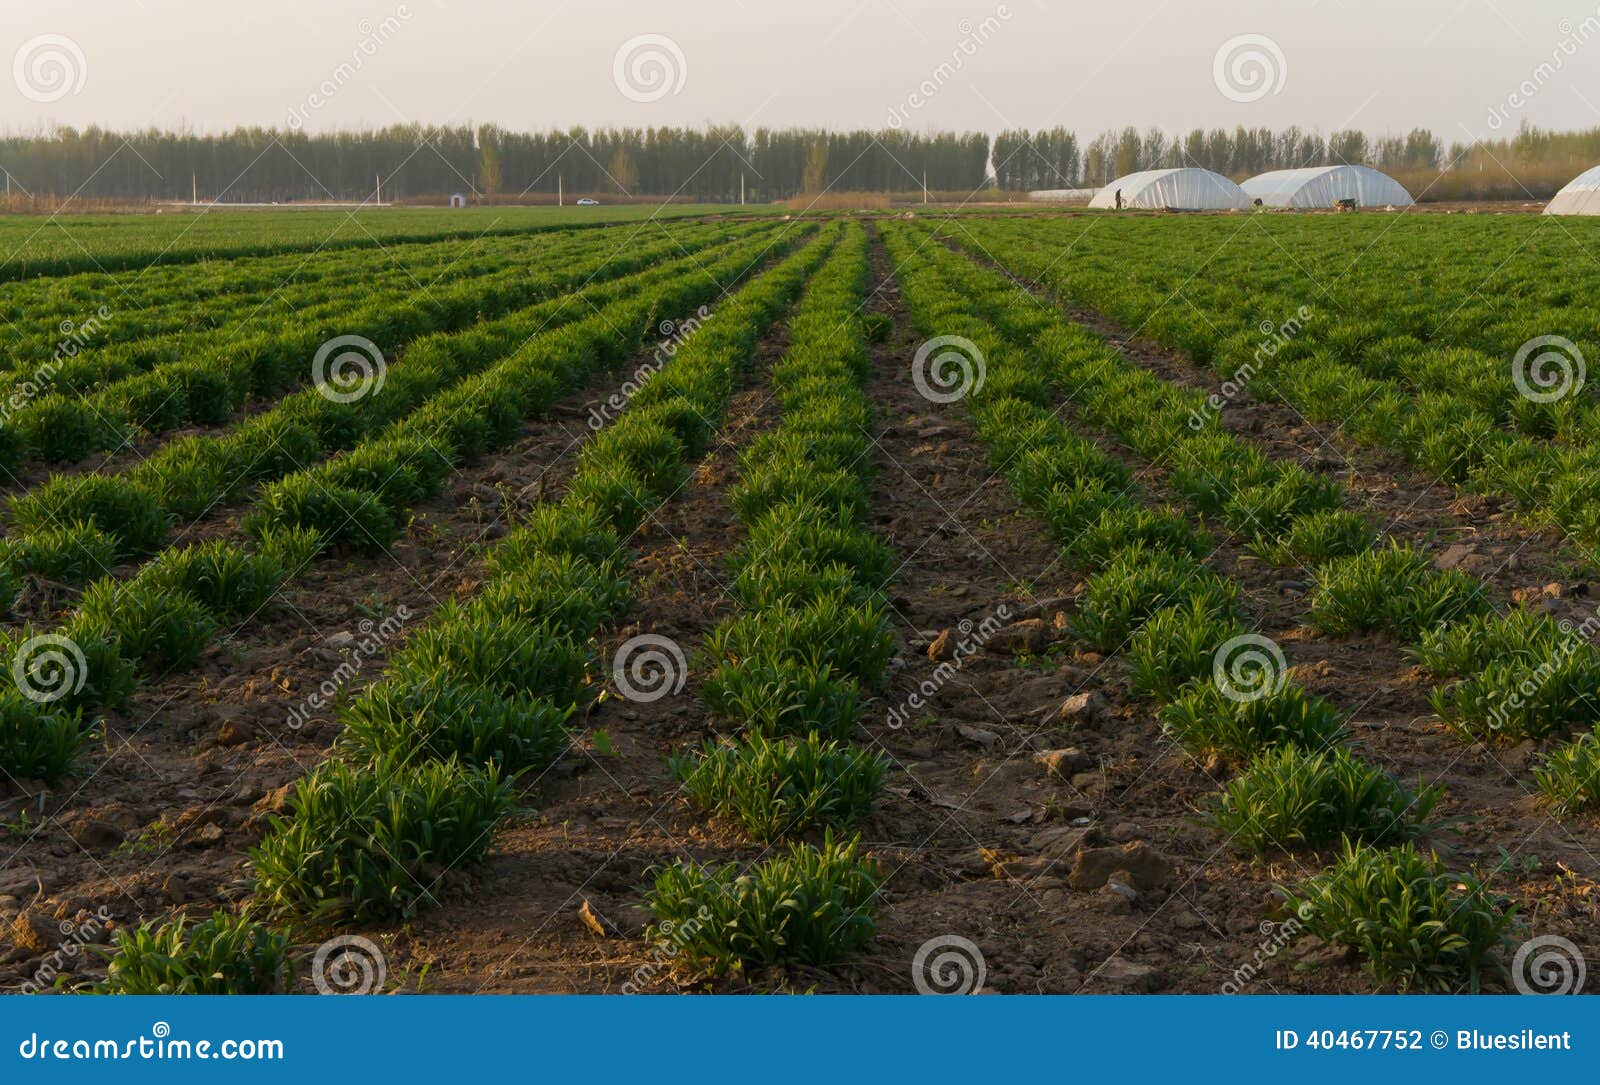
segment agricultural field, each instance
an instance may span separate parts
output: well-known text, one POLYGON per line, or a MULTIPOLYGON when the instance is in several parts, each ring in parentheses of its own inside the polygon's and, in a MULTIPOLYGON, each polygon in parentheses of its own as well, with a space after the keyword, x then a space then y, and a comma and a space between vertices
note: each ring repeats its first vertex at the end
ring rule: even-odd
POLYGON ((0 601, 6 606, 0 698, 0 991, 61 993, 540 992, 1454 993, 1600 985, 1581 962, 1600 953, 1600 617, 1590 591, 1600 553, 1600 412, 1584 364, 1600 354, 1598 234, 1585 221, 1487 215, 1116 215, 1056 212, 754 215, 604 208, 384 213, 333 229, 324 212, 93 219, 90 245, 53 241, 43 219, 6 222, 0 247, 21 252, 0 274, 0 601))
POLYGON ((110 272, 223 258, 322 252, 347 247, 531 232, 540 229, 728 213, 727 206, 618 204, 589 207, 506 206, 443 210, 420 208, 269 209, 247 210, 203 204, 132 213, 0 217, 0 281, 95 271, 110 272))

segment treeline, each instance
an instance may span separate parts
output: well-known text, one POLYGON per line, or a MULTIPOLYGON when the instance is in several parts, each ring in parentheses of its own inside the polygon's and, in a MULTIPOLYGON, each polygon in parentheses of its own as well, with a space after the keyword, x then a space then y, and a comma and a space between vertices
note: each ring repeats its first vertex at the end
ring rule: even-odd
POLYGON ((1173 136, 1155 127, 1142 132, 1132 127, 1101 134, 1080 149, 1076 136, 1060 128, 1037 132, 1009 131, 998 134, 994 142, 994 175, 1001 189, 1053 189, 1103 186, 1116 177, 1141 170, 1184 166, 1205 168, 1239 179, 1270 170, 1345 163, 1369 165, 1389 171, 1438 168, 1445 162, 1442 142, 1426 129, 1416 129, 1407 135, 1372 138, 1357 130, 1340 131, 1326 137, 1294 127, 1281 130, 1238 127, 1232 131, 1195 129, 1182 136, 1173 136))
POLYGON ((1270 169, 1357 162, 1392 172, 1423 198, 1508 198, 1548 196, 1580 171, 1600 162, 1600 130, 1558 133, 1525 126, 1502 140, 1447 147, 1427 129, 1376 138, 1352 129, 1326 136, 1296 128, 1196 129, 1180 136, 1130 127, 1100 134, 1085 144, 1069 129, 957 134, 799 128, 745 130, 739 127, 583 129, 527 133, 499 128, 397 126, 377 130, 320 134, 252 128, 211 136, 151 130, 129 133, 63 128, 47 136, 0 136, 0 168, 11 196, 71 197, 80 201, 215 200, 246 202, 368 199, 381 188, 384 201, 459 193, 509 196, 601 193, 676 197, 705 202, 773 201, 816 192, 916 192, 970 192, 991 184, 1004 191, 1096 187, 1133 171, 1170 166, 1200 166, 1240 179, 1270 169))
POLYGON ((458 192, 491 194, 622 193, 678 196, 704 202, 734 202, 743 194, 750 201, 776 200, 823 190, 911 191, 921 188, 970 191, 986 184, 989 142, 985 134, 759 129, 748 133, 738 127, 567 130, 524 134, 499 128, 397 126, 368 132, 312 134, 253 128, 212 136, 152 131, 129 133, 64 128, 47 137, 0 137, 0 166, 14 195, 73 195, 86 200, 166 200, 199 197, 236 202, 366 199, 381 189, 384 200, 458 192))

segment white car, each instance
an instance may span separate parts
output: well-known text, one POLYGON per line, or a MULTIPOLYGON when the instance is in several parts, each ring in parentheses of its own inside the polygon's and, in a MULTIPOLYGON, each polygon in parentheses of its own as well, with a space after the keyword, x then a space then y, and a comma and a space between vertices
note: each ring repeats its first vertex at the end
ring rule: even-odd
POLYGON ((580 198, 577 202, 577 206, 595 206, 599 205, 599 201, 591 198, 580 198))

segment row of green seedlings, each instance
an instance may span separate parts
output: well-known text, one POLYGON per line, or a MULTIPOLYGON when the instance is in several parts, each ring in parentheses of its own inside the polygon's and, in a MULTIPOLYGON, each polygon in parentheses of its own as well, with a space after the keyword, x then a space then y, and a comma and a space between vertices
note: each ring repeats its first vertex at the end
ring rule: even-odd
POLYGON ((730 559, 731 593, 740 610, 709 634, 704 648, 711 671, 702 691, 708 707, 736 732, 674 757, 669 767, 693 805, 733 823, 755 842, 792 841, 786 850, 749 867, 681 862, 658 872, 647 901, 657 920, 652 932, 685 968, 707 977, 783 965, 826 966, 864 945, 875 933, 871 906, 881 884, 875 864, 857 854, 859 839, 848 836, 880 791, 888 762, 853 744, 866 692, 881 684, 893 644, 881 592, 893 568, 893 554, 867 529, 870 408, 862 390, 870 359, 859 310, 866 271, 866 233, 853 225, 829 263, 814 277, 791 323, 789 346, 771 374, 781 422, 739 454, 740 480, 730 500, 749 537, 730 559))
MULTIPOLYGON (((661 314, 689 311, 716 298, 722 282, 734 282, 748 272, 760 255, 753 242, 732 249, 699 276, 663 271, 650 284, 565 327, 536 335, 492 367, 429 398, 411 414, 339 459, 267 486, 245 524, 256 541, 256 554, 224 541, 168 551, 126 582, 107 577, 89 586, 76 613, 57 632, 15 631, 4 642, 7 658, 23 661, 12 668, 13 683, 0 692, 0 767, 17 775, 50 781, 66 773, 77 751, 98 732, 86 711, 124 707, 142 675, 155 678, 191 666, 224 622, 243 622, 268 602, 281 585, 324 551, 388 544, 399 532, 404 508, 438 490, 452 466, 515 440, 526 418, 540 415, 597 368, 634 353, 661 314), (170 580, 168 564, 201 562, 204 591, 170 580)), ((81 519, 113 513, 123 528, 148 511, 105 480, 93 490, 80 490, 96 500, 81 519)), ((438 357, 435 373, 455 358, 482 357, 466 353, 438 357)))
POLYGON ((710 446, 731 395, 734 376, 827 252, 827 237, 814 241, 737 291, 631 399, 622 415, 585 445, 563 500, 537 509, 489 553, 487 586, 467 604, 447 604, 391 658, 383 679, 339 708, 344 729, 336 755, 298 783, 253 856, 255 917, 217 912, 197 928, 154 924, 120 934, 105 989, 125 993, 271 993, 291 986, 290 936, 271 922, 382 924, 404 919, 435 903, 448 873, 481 861, 492 846, 495 827, 519 800, 516 784, 550 766, 575 740, 573 717, 594 698, 594 634, 621 616, 631 598, 626 540, 684 484, 690 464, 710 446), (236 954, 218 962, 219 941, 236 954))
POLYGON ((11 605, 23 577, 32 576, 74 588, 107 574, 114 565, 156 552, 167 542, 174 524, 197 520, 332 453, 348 449, 413 412, 439 394, 544 335, 642 294, 684 271, 689 259, 740 253, 746 263, 765 243, 759 235, 705 250, 681 261, 656 266, 668 250, 650 250, 581 268, 596 281, 581 290, 454 333, 437 333, 413 341, 402 362, 367 382, 365 394, 324 395, 319 389, 304 389, 219 436, 193 436, 172 443, 127 473, 93 472, 55 477, 9 502, 10 531, 0 548, 0 599, 11 605))
MULTIPOLYGON (((1009 245, 985 235, 982 244, 1021 275, 1042 275, 1052 286, 1123 321, 1143 322, 1141 331, 1212 366, 1224 380, 1262 400, 1281 396, 1313 421, 1338 424, 1352 439, 1372 447, 1398 450, 1413 464, 1462 491, 1510 501, 1533 522, 1565 532, 1587 562, 1600 562, 1600 404, 1583 392, 1582 362, 1563 346, 1546 344, 1525 360, 1524 390, 1512 380, 1513 357, 1487 358, 1470 350, 1427 348, 1411 335, 1395 335, 1379 320, 1344 320, 1326 309, 1299 310, 1292 330, 1264 336, 1255 323, 1264 306, 1296 306, 1290 287, 1275 295, 1239 285, 1232 306, 1210 308, 1193 319, 1160 315, 1171 291, 1109 277, 1093 280, 1052 267, 1052 251, 1024 238, 1009 245)), ((1550 325, 1529 324, 1530 342, 1550 325)), ((1213 414, 1226 406, 1213 403, 1200 411, 1213 414)))
MULTIPOLYGON (((1494 952, 1505 946, 1516 919, 1514 909, 1473 876, 1452 873, 1414 846, 1440 793, 1428 787, 1414 791, 1345 747, 1345 712, 1274 670, 1242 672, 1219 666, 1219 646, 1251 646, 1235 585, 1204 566, 1212 541, 1180 512, 1139 503, 1127 467, 1069 430, 1052 411, 1055 392, 1066 389, 1090 410, 1113 410, 1183 434, 1187 403, 1163 382, 1120 379, 1121 360, 1087 332, 1068 337, 1047 312, 1037 317, 1018 307, 1018 293, 967 262, 913 254, 895 231, 891 246, 913 315, 921 329, 966 335, 985 352, 987 381, 971 400, 977 432, 1022 505, 1041 519, 1072 565, 1089 572, 1071 629, 1099 650, 1125 654, 1132 690, 1158 701, 1161 726, 1194 755, 1212 754, 1243 767, 1206 814, 1230 843, 1256 855, 1343 846, 1344 855, 1334 867, 1284 890, 1306 931, 1357 949, 1380 979, 1419 988, 1473 985, 1494 952), (990 328, 1040 324, 1045 334, 1008 340, 990 328)), ((1209 475, 1199 503, 1174 470, 1174 487, 1198 508, 1220 492, 1209 475)), ((1321 500, 1290 514, 1290 521, 1332 512, 1321 500)), ((1282 466, 1272 484, 1303 486, 1293 466, 1282 466)), ((1170 438, 1156 443, 1158 457, 1171 447, 1170 438)))
MULTIPOLYGON (((106 380, 90 364, 95 355, 120 359, 108 367, 114 372, 123 368, 122 352, 162 349, 179 336, 201 330, 214 330, 291 299, 293 306, 322 306, 329 298, 346 292, 352 278, 384 286, 411 272, 413 288, 448 273, 452 279, 477 277, 506 267, 511 257, 527 255, 528 241, 498 238, 479 242, 448 241, 389 249, 349 250, 307 257, 282 257, 238 263, 224 262, 137 277, 100 275, 77 276, 25 288, 26 301, 15 287, 5 293, 0 315, 11 319, 0 336, 0 393, 8 394, 40 362, 57 360, 56 386, 77 392, 102 385, 106 380), (69 327, 76 331, 85 314, 97 312, 108 298, 115 299, 115 341, 100 337, 110 328, 91 327, 68 357, 60 357, 57 349, 69 327)), ((550 247, 566 248, 565 239, 556 239, 550 247)))
MULTIPOLYGON (((1248 248, 1219 252, 1201 279, 1171 262, 1108 263, 1122 272, 1132 266, 1136 281, 1076 262, 1072 269, 1052 272, 1052 279, 1097 294, 1097 307, 1117 307, 1118 318, 1144 322, 1146 332, 1203 360, 1238 365, 1254 359, 1264 337, 1256 322, 1265 298, 1284 300, 1304 295, 1308 284, 1330 304, 1277 331, 1286 339, 1274 356, 1302 359, 1318 353, 1328 360, 1348 360, 1373 377, 1394 378, 1413 395, 1443 388, 1495 416, 1504 425, 1533 437, 1555 436, 1582 446, 1600 435, 1600 404, 1588 397, 1526 396, 1525 391, 1561 390, 1556 381, 1564 376, 1545 363, 1562 361, 1570 374, 1575 357, 1549 353, 1535 367, 1524 367, 1521 388, 1511 362, 1519 347, 1563 326, 1587 332, 1589 315, 1568 289, 1555 304, 1533 300, 1515 306, 1515 315, 1497 321, 1492 313, 1465 314, 1447 286, 1437 252, 1429 252, 1428 267, 1388 267, 1364 257, 1360 277, 1334 275, 1322 280, 1306 272, 1306 261, 1263 263, 1248 248), (1178 284, 1206 317, 1198 321, 1185 309, 1154 305, 1155 300, 1169 298, 1178 284), (1423 287, 1415 277, 1420 273, 1430 280, 1423 287), (1410 302, 1404 292, 1421 288, 1410 302)), ((1040 271, 1046 266, 1037 231, 998 224, 978 226, 979 233, 1024 241, 1040 271)), ((1469 296, 1481 288, 1478 268, 1469 261, 1463 273, 1472 280, 1460 293, 1469 296)), ((1344 238, 1328 254, 1340 264, 1349 262, 1344 238)), ((1519 253, 1509 249, 1498 258, 1504 268, 1519 253)), ((1105 248, 1115 253, 1118 240, 1105 237, 1105 248)))
MULTIPOLYGON (((466 328, 487 317, 504 316, 583 285, 601 268, 609 277, 644 268, 682 251, 676 239, 618 254, 615 237, 578 236, 537 257, 534 273, 504 252, 486 273, 419 292, 408 272, 384 291, 366 282, 352 283, 325 303, 322 284, 310 284, 295 294, 316 301, 290 312, 278 327, 246 336, 219 335, 195 353, 191 337, 153 345, 134 343, 108 357, 96 352, 82 362, 110 386, 81 397, 58 373, 44 384, 48 391, 17 406, 0 426, 0 466, 11 467, 26 457, 66 463, 128 442, 136 432, 163 433, 188 425, 219 425, 252 400, 276 396, 305 381, 311 367, 306 364, 331 337, 346 335, 396 347, 423 336, 466 328)), ((685 233, 685 243, 708 242, 714 235, 705 229, 685 233)))
MULTIPOLYGON (((1395 544, 1374 549, 1370 530, 1358 514, 1333 507, 1334 491, 1318 492, 1323 483, 1300 473, 1288 484, 1265 480, 1271 469, 1264 456, 1215 431, 1214 417, 1196 426, 1205 408, 1192 393, 1169 392, 1164 426, 1114 384, 1085 399, 1131 447, 1156 459, 1177 442, 1173 485, 1208 515, 1219 516, 1231 529, 1256 538, 1251 548, 1274 564, 1316 565, 1309 617, 1312 626, 1332 635, 1384 632, 1408 643, 1418 659, 1440 682, 1429 698, 1443 724, 1466 741, 1508 743, 1577 737, 1551 750, 1533 774, 1537 787, 1559 817, 1600 809, 1600 653, 1592 643, 1600 622, 1570 623, 1520 609, 1496 613, 1477 580, 1457 570, 1436 571, 1425 551, 1395 544), (1329 506, 1320 515, 1290 516, 1308 508, 1306 501, 1329 506), (1177 425, 1180 408, 1189 412, 1185 420, 1192 439, 1177 425)), ((1340 372, 1345 368, 1315 357, 1283 364, 1257 377, 1318 418, 1337 419, 1359 432, 1364 410, 1404 414, 1404 405, 1372 381, 1340 372), (1334 402, 1348 405, 1355 414, 1318 413, 1334 402)), ((1586 478, 1583 516, 1594 514, 1588 494, 1600 495, 1600 463, 1574 470, 1586 478)), ((1421 442, 1432 441, 1441 431, 1434 421, 1419 425, 1416 416, 1402 425, 1421 442)), ((1000 260, 1024 259, 1031 271, 1038 261, 1025 244, 995 252, 1000 260)), ((1132 383, 1152 378, 1137 374, 1123 379, 1132 383)))
MULTIPOLYGON (((282 216, 265 226, 258 216, 212 216, 192 226, 185 225, 177 238, 163 220, 151 217, 127 217, 94 237, 89 248, 84 231, 45 236, 28 225, 29 242, 0 263, 0 281, 6 284, 86 274, 137 271, 140 276, 155 268, 181 270, 216 260, 245 261, 291 254, 320 254, 344 250, 512 235, 528 238, 601 229, 619 225, 619 217, 580 222, 558 220, 539 224, 511 220, 485 228, 481 222, 452 216, 450 225, 419 226, 427 216, 409 214, 391 222, 385 216, 349 217, 329 235, 323 219, 310 216, 290 228, 282 216)), ((660 208, 651 211, 651 217, 706 216, 700 211, 660 208)))

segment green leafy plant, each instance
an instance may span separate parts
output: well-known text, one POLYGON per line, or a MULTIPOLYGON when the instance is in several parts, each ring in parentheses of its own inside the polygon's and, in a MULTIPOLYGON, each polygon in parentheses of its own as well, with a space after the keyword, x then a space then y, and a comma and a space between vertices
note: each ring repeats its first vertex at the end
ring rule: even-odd
POLYGON ((117 931, 114 951, 110 956, 107 978, 99 988, 102 993, 136 995, 182 995, 275 994, 287 992, 293 984, 294 970, 289 954, 289 939, 284 933, 220 910, 192 926, 184 916, 170 922, 153 921, 117 931))
POLYGON ((1382 845, 1419 837, 1442 792, 1428 786, 1412 792, 1390 774, 1342 748, 1313 752, 1290 745, 1264 751, 1252 760, 1245 772, 1230 782, 1209 813, 1210 821, 1232 844, 1253 854, 1323 847, 1344 839, 1382 845))
POLYGON ((1347 842, 1332 868, 1285 889, 1289 906, 1302 918, 1306 932, 1356 951, 1376 978, 1406 990, 1453 992, 1480 990, 1484 972, 1493 965, 1493 955, 1507 943, 1516 923, 1516 907, 1472 875, 1449 872, 1434 855, 1422 853, 1412 843, 1384 850, 1347 842))

